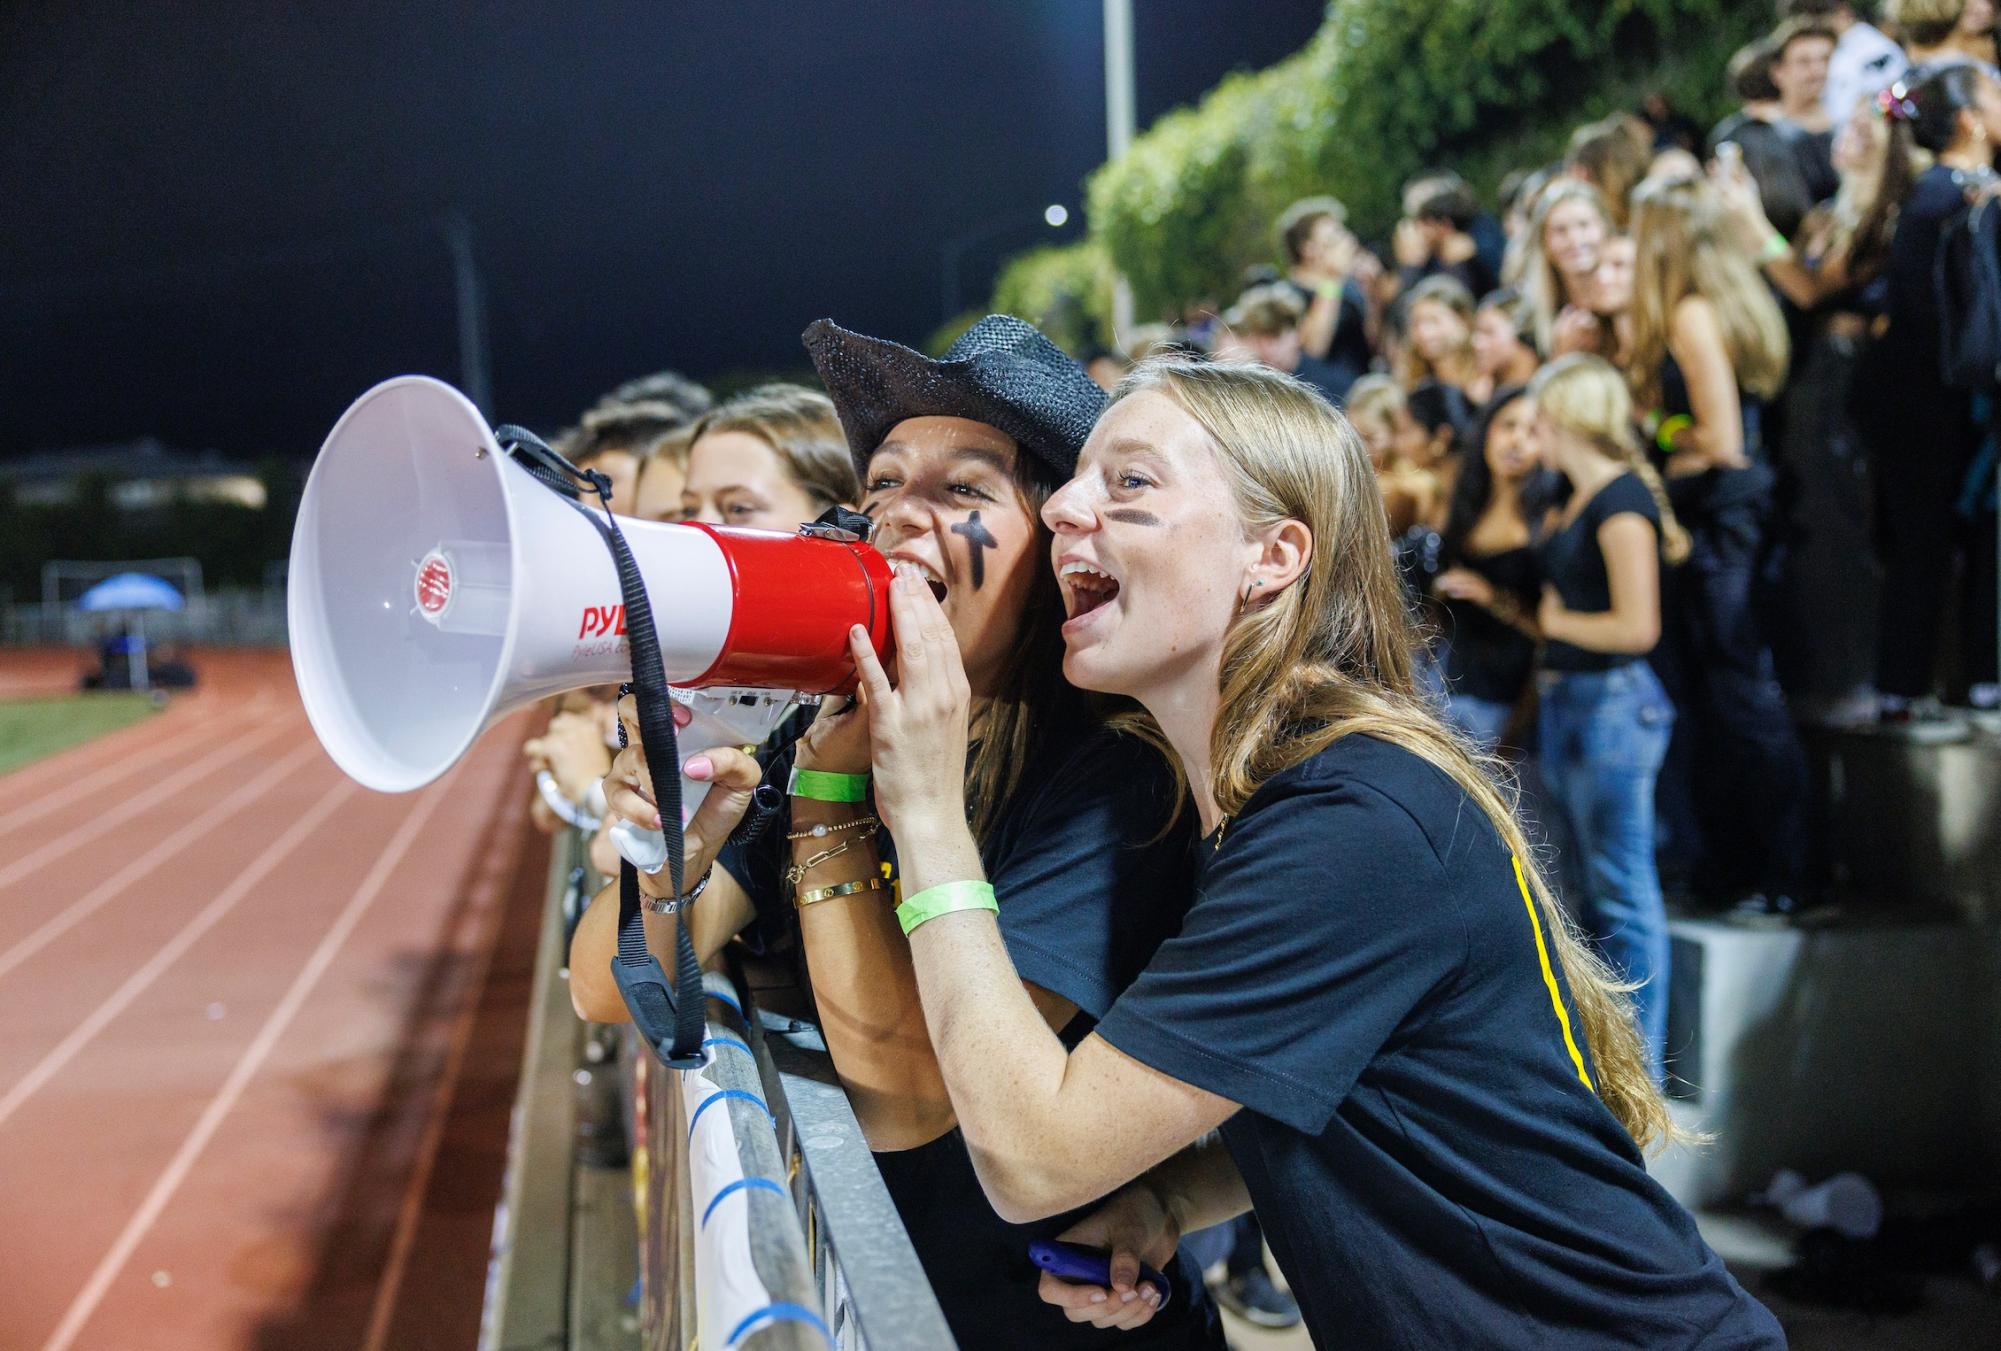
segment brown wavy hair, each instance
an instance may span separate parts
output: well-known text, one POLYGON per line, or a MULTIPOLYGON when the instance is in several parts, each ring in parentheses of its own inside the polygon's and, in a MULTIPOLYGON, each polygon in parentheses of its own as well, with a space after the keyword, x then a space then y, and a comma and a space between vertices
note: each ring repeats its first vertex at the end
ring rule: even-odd
POLYGON ((1705 180, 1672 177, 1644 182, 1633 196, 1632 234, 1636 255, 1627 371, 1636 401, 1643 410, 1657 409, 1661 400, 1660 371, 1668 352, 1668 334, 1675 307, 1690 296, 1700 296, 1715 309, 1739 388, 1767 399, 1776 394, 1785 377, 1790 359, 1790 340, 1780 308, 1754 262, 1730 234, 1720 197, 1705 180))
POLYGON ((835 505, 851 506, 859 500, 860 488, 852 454, 831 401, 824 393, 794 384, 770 383, 749 389, 712 409, 697 420, 686 433, 688 447, 708 434, 734 431, 752 436, 770 446, 796 484, 822 510, 835 505))
POLYGON ((1385 516, 1368 456, 1345 417, 1299 381, 1260 365, 1158 358, 1142 364, 1123 382, 1113 400, 1152 390, 1172 399, 1207 431, 1247 529, 1254 532, 1291 518, 1309 526, 1315 544, 1302 577, 1260 607, 1240 612, 1227 636, 1221 662, 1219 711, 1212 737, 1212 793, 1225 815, 1237 813, 1264 781, 1350 735, 1369 735, 1410 751, 1451 778, 1483 812, 1520 867, 1523 886, 1534 896, 1551 949, 1560 963, 1597 1073, 1590 1086, 1642 1146, 1679 1138, 1649 1065, 1626 991, 1584 942, 1547 884, 1515 809, 1505 770, 1448 729, 1415 684, 1413 635, 1396 574, 1385 516))

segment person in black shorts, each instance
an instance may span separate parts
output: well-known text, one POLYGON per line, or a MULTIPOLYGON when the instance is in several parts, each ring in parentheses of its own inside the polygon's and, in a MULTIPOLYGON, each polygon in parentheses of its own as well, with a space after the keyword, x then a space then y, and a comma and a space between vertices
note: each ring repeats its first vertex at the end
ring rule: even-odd
MULTIPOLYGON (((1081 368, 1026 322, 990 315, 938 359, 818 321, 804 338, 854 454, 876 546, 937 605, 978 706, 957 747, 961 774, 949 793, 951 818, 971 835, 1005 908, 1006 948, 1045 1030, 1074 1040, 1084 1035, 1177 923, 1189 893, 1176 862, 1190 832, 1164 758, 1139 739, 1108 728, 1060 676, 1061 608, 1037 508, 1067 473, 1106 396, 1081 368)), ((688 878, 710 881, 688 913, 698 953, 712 954, 737 933, 802 962, 831 1056, 955 1339, 961 1348, 1222 1347, 1220 1324, 1193 1264, 1162 1259, 1172 1287, 1163 1316, 1133 1335, 1073 1323, 1041 1300, 1028 1244, 1069 1226, 1060 1215, 1011 1224, 983 1196, 925 1032, 907 945, 893 914, 900 846, 869 799, 870 726, 868 709, 834 698, 796 742, 756 761, 727 747, 695 756, 683 769, 716 784, 687 830, 688 878), (761 780, 789 787, 788 805, 753 844, 718 848, 761 780)), ((599 896, 580 926, 571 956, 572 995, 586 1018, 621 1022, 626 1013, 606 973, 615 944, 616 889, 599 896)), ((654 826, 642 750, 623 751, 606 785, 612 814, 654 826)), ((673 952, 673 917, 647 915, 648 943, 661 955, 673 952)), ((1136 1296, 1132 1320, 1152 1308, 1136 1296)))
MULTIPOLYGON (((1778 1323, 1736 1284, 1683 1209, 1645 1171, 1640 1146, 1673 1133, 1624 995, 1565 920, 1505 799, 1420 695, 1383 512, 1361 443, 1339 413, 1303 385, 1260 366, 1148 361, 1128 378, 1082 452, 1076 476, 1044 505, 1066 603, 1064 675, 1080 687, 1137 699, 1156 722, 1188 781, 1204 835, 1178 863, 1197 890, 1183 923, 1074 1049, 1049 1032, 1011 964, 978 849, 951 799, 962 770, 969 687, 948 619, 919 578, 898 577, 891 600, 899 650, 894 684, 856 630, 879 808, 898 837, 905 890, 897 918, 909 934, 926 1024, 983 1187, 1003 1215, 1023 1221, 1060 1212, 1134 1181, 1069 1236, 1114 1250, 1113 1291, 1130 1285, 1136 1259, 1168 1255, 1178 1231, 1255 1207, 1317 1344, 1365 1347, 1781 1347, 1778 1323)), ((1047 1280, 1045 1295, 1086 1321, 1103 1318, 1107 1293, 1047 1280)))

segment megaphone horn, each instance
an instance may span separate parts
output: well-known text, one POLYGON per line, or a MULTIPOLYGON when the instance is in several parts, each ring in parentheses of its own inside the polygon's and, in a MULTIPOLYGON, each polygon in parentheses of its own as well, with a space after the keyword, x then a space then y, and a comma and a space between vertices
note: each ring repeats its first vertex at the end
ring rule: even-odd
MULTIPOLYGON (((631 673, 618 576, 603 539, 578 504, 553 491, 501 451, 481 413, 453 387, 428 377, 404 376, 369 389, 339 419, 310 471, 290 551, 288 614, 294 668, 310 724, 339 767, 363 785, 389 793, 413 790, 440 776, 492 723, 535 701, 567 690, 624 681, 631 673)), ((620 524, 647 587, 667 679, 681 689, 728 687, 789 692, 785 700, 758 699, 766 731, 790 693, 845 693, 856 681, 847 633, 862 624, 880 653, 890 644, 889 565, 872 547, 853 539, 622 519, 620 524)))

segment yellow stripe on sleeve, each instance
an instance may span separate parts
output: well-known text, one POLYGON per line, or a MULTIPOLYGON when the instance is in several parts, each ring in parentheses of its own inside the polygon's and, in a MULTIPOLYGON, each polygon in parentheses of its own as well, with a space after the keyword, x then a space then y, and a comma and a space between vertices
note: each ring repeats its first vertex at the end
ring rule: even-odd
POLYGON ((1511 855, 1515 876, 1529 914, 1541 971, 1557 1019, 1561 1027, 1564 1042, 1579 1077, 1587 1089, 1596 1091, 1586 1071, 1581 1054, 1574 1038, 1569 1017, 1560 996, 1559 988, 1550 961, 1536 905, 1518 857, 1511 855))

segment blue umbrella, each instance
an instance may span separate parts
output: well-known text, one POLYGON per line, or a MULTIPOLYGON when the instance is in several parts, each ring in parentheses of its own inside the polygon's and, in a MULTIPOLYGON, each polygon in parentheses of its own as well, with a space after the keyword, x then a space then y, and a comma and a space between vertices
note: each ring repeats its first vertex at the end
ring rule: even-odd
POLYGON ((179 611, 184 608, 184 598, 176 588, 164 580, 149 574, 131 572, 114 575, 86 591, 77 602, 77 608, 91 612, 156 609, 179 611))

